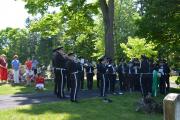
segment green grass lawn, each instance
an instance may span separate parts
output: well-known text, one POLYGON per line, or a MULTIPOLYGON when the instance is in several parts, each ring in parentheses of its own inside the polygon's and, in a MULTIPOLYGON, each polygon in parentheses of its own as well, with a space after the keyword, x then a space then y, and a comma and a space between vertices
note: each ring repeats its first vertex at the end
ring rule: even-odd
MULTIPOLYGON (((15 85, 9 84, 3 84, 1 85, 0 86, 0 95, 13 94, 19 94, 32 93, 36 93, 37 91, 35 89, 34 85, 29 86, 25 86, 24 84, 15 85)), ((52 81, 46 81, 45 87, 45 89, 46 87, 45 92, 48 91, 46 92, 51 91, 53 90, 53 87, 54 85, 52 81)))
MULTIPOLYGON (((30 86, 26 86, 21 84, 22 85, 18 85, 4 84, 0 84, 0 95, 13 94, 20 94, 33 93, 37 93, 37 91, 35 91, 35 89, 34 85, 30 86)), ((47 80, 45 85, 45 89, 46 88, 44 92, 46 92, 53 91, 54 85, 53 81, 49 80, 47 80)), ((96 86, 97 82, 98 81, 94 80, 93 88, 97 89, 95 88, 97 88, 96 86)), ((174 89, 171 91, 176 92, 180 93, 180 87, 179 89, 177 88, 177 89, 174 90, 174 89)), ((84 85, 85 89, 87 89, 87 85, 86 85, 87 83, 85 79, 84 85)), ((176 79, 176 77, 172 77, 174 78, 170 78, 172 79, 176 79)))
MULTIPOLYGON (((148 114, 135 112, 135 104, 141 97, 140 93, 128 93, 122 96, 113 96, 109 97, 113 100, 113 103, 107 104, 108 103, 103 103, 99 97, 94 98, 81 100, 79 104, 72 103, 68 101, 58 102, 46 103, 40 104, 28 105, 12 109, 2 110, 0 110, 0 120, 163 120, 163 115, 161 114, 148 114)), ((0 86, 0 94, 7 94, 28 93, 36 93, 36 92, 32 86, 31 87, 27 87, 22 85, 18 85, 14 86, 7 84, 0 86)), ((48 80, 48 84, 46 84, 46 88, 45 92, 48 91, 52 91, 53 89, 53 82, 49 81, 48 80)), ((164 97, 165 96, 159 95, 155 99, 158 101, 162 101, 164 97)), ((171 89, 171 93, 172 92, 180 93, 180 89, 171 89)), ((94 81, 94 88, 96 85, 96 81, 94 81)))
MULTIPOLYGON (((142 96, 138 93, 133 93, 131 94, 126 94, 122 96, 113 96, 109 97, 114 101, 111 103, 103 103, 100 98, 94 98, 82 100, 80 100, 80 103, 76 104, 77 103, 72 103, 69 101, 58 102, 50 103, 35 105, 31 105, 15 108, 17 109, 4 110, 0 110, 0 119, 3 120, 163 120, 163 115, 161 114, 147 114, 143 113, 135 112, 135 105, 136 101, 142 96)), ((157 99, 161 99, 163 98, 159 98, 157 99)))
MULTIPOLYGON (((25 86, 24 84, 15 85, 9 84, 0 84, 0 95, 13 94, 20 94, 33 93, 37 93, 37 91, 35 89, 34 85, 29 86, 25 86)), ((54 82, 51 80, 47 80, 45 83, 45 92, 53 91, 54 87, 54 82)), ((94 80, 93 88, 97 88, 97 87, 96 83, 97 84, 96 80, 94 80)), ((84 83, 84 88, 87 89, 87 80, 85 80, 84 83)))

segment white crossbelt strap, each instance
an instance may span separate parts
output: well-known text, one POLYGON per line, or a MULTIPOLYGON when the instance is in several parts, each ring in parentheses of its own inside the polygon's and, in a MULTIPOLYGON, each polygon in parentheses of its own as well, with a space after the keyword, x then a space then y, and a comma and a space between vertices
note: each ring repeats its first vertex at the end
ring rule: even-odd
POLYGON ((103 96, 105 96, 105 78, 103 73, 103 96))
POLYGON ((63 97, 63 81, 64 77, 62 72, 62 68, 61 70, 61 81, 62 79, 61 83, 62 81, 61 86, 61 97, 63 97))
POLYGON ((140 74, 140 84, 142 95, 144 92, 143 93, 142 81, 142 74, 140 74))

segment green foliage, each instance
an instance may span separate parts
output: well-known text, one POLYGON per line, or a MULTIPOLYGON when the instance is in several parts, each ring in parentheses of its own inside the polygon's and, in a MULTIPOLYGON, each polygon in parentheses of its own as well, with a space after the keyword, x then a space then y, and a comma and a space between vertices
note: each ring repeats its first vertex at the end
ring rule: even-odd
POLYGON ((78 56, 82 56, 87 59, 90 60, 92 60, 92 54, 96 51, 94 50, 95 44, 95 40, 93 40, 95 36, 93 35, 95 34, 89 34, 85 35, 81 34, 77 39, 76 43, 75 44, 76 47, 74 48, 75 54, 76 52, 78 56))
POLYGON ((98 59, 104 55, 105 48, 104 47, 104 43, 102 39, 100 39, 96 41, 95 46, 95 51, 92 56, 94 58, 97 60, 98 59))
POLYGON ((54 7, 58 5, 58 4, 62 4, 64 0, 24 0, 22 1, 26 2, 25 8, 29 11, 28 12, 34 15, 38 13, 44 14, 45 13, 48 11, 49 6, 54 6, 54 7))
POLYGON ((140 56, 144 54, 148 57, 156 57, 157 55, 157 51, 154 50, 156 46, 151 42, 147 43, 145 39, 134 38, 129 37, 128 40, 127 44, 121 43, 120 45, 123 50, 123 51, 127 56, 127 57, 131 59, 131 58, 136 57, 134 58, 139 58, 142 57, 140 56))
POLYGON ((159 52, 159 56, 167 58, 172 61, 170 62, 173 63, 178 63, 179 56, 180 52, 180 41, 179 43, 180 37, 180 22, 179 5, 179 1, 177 0, 138 0, 139 3, 137 4, 141 4, 140 10, 142 17, 142 19, 137 22, 139 26, 138 36, 140 36, 147 39, 148 40, 150 40, 157 44, 158 46, 157 48, 159 52))
POLYGON ((46 38, 48 37, 57 35, 59 33, 61 26, 61 19, 60 19, 61 17, 59 13, 57 14, 48 14, 43 17, 39 20, 38 21, 36 20, 32 21, 29 29, 32 32, 39 32, 41 35, 41 37, 46 38))
POLYGON ((119 46, 120 43, 126 43, 128 39, 129 36, 134 36, 137 30, 138 30, 138 26, 136 24, 136 20, 139 19, 140 19, 140 17, 134 6, 134 0, 115 0, 115 16, 114 20, 115 22, 114 26, 115 36, 114 34, 115 42, 115 46, 116 50, 115 57, 117 59, 124 56, 123 49, 120 47, 119 46))
POLYGON ((180 85, 180 77, 178 76, 176 81, 175 79, 175 83, 178 85, 180 85))
MULTIPOLYGON (((15 85, 7 84, 3 84, 5 85, 1 85, 0 90, 0 95, 5 95, 20 94, 29 94, 27 93, 34 94, 39 92, 35 90, 33 85, 31 86, 25 86, 24 84, 20 85, 15 85)), ((54 83, 51 81, 46 81, 45 88, 46 88, 44 92, 49 92, 53 91, 54 87, 54 83)))
POLYGON ((94 28, 97 34, 95 41, 95 49, 94 47, 95 52, 93 53, 92 57, 96 60, 103 56, 105 53, 105 47, 104 38, 104 34, 103 29, 104 29, 102 20, 102 16, 100 14, 98 17, 98 21, 97 19, 96 24, 95 28, 94 28))
POLYGON ((14 54, 18 54, 19 58, 22 61, 20 62, 24 62, 27 57, 27 55, 29 55, 28 49, 29 47, 29 43, 27 42, 28 40, 28 34, 27 30, 23 29, 15 29, 11 28, 7 28, 5 29, 0 31, 0 45, 1 43, 0 52, 1 52, 7 55, 7 56, 9 63, 12 59, 14 55, 14 54))

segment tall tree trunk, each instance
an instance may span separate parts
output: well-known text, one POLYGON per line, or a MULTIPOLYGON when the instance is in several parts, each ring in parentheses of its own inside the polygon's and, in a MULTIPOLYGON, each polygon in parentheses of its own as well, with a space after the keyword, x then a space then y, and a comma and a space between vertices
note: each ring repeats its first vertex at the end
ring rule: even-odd
POLYGON ((114 45, 113 30, 114 13, 114 0, 108 0, 106 3, 106 0, 99 0, 100 6, 101 9, 103 14, 104 27, 105 37, 104 35, 105 39, 105 54, 108 58, 109 57, 113 58, 114 56, 114 45))

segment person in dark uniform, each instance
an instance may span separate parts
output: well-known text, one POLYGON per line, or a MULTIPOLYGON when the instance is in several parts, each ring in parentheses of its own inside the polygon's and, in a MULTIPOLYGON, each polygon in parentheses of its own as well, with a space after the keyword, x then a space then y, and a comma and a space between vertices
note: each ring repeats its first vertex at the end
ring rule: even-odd
POLYGON ((94 68, 91 62, 88 62, 88 63, 85 68, 86 70, 87 82, 87 86, 88 90, 92 90, 93 86, 93 80, 94 72, 94 68))
POLYGON ((153 71, 155 67, 154 61, 153 58, 150 58, 149 61, 149 73, 153 73, 153 71))
POLYGON ((120 95, 124 93, 122 92, 125 91, 126 87, 126 80, 127 72, 126 74, 127 68, 127 66, 124 59, 122 58, 120 61, 118 68, 117 72, 118 71, 119 78, 119 82, 120 92, 119 93, 120 95))
POLYGON ((68 54, 69 58, 68 62, 66 63, 66 67, 68 72, 70 75, 71 89, 70 94, 70 98, 71 102, 77 102, 75 103, 79 102, 77 100, 77 96, 79 89, 80 85, 80 81, 78 71, 78 64, 75 58, 74 53, 70 53, 68 54))
POLYGON ((97 71, 96 75, 97 83, 97 88, 100 88, 100 78, 99 75, 100 77, 99 69, 99 65, 101 61, 100 60, 102 59, 98 59, 98 62, 96 66, 97 71))
POLYGON ((127 71, 128 71, 127 74, 128 90, 130 92, 132 92, 134 90, 134 86, 133 73, 133 64, 131 60, 128 64, 127 71))
MULTIPOLYGON (((69 72, 66 70, 66 87, 67 87, 67 91, 70 91, 71 88, 71 85, 70 84, 72 82, 70 81, 71 79, 70 79, 70 75, 69 72)), ((67 68, 66 68, 67 69, 67 68)))
POLYGON ((151 84, 152 79, 149 79, 149 62, 146 56, 144 55, 141 56, 142 60, 140 64, 140 73, 141 71, 140 78, 140 82, 141 90, 143 97, 146 97, 151 91, 152 86, 151 88, 152 85, 151 84))
POLYGON ((66 61, 66 56, 64 52, 63 47, 58 47, 58 48, 53 50, 53 55, 52 64, 54 68, 55 77, 55 81, 54 79, 55 83, 54 92, 57 96, 59 98, 65 98, 64 90, 65 76, 65 66, 67 59, 66 61))
POLYGON ((116 66, 113 64, 112 59, 109 59, 109 65, 107 67, 108 76, 110 85, 110 93, 115 95, 116 94, 115 89, 116 75, 116 66))
POLYGON ((163 61, 164 65, 163 64, 164 68, 165 79, 166 85, 166 93, 169 93, 170 85, 169 79, 170 75, 170 69, 168 63, 167 64, 166 60, 163 61))
POLYGON ((83 89, 84 89, 84 66, 82 62, 81 64, 81 57, 79 57, 78 64, 78 68, 80 80, 80 88, 83 89))
POLYGON ((160 60, 159 67, 159 73, 161 74, 159 86, 160 88, 160 93, 165 95, 167 93, 166 88, 166 79, 165 68, 164 61, 162 60, 160 60))
POLYGON ((103 99, 103 102, 110 103, 108 102, 112 102, 112 100, 108 99, 106 96, 106 85, 108 81, 106 72, 107 68, 106 66, 107 62, 107 59, 104 57, 103 57, 99 59, 100 62, 99 67, 99 71, 100 85, 100 94, 103 99))
POLYGON ((152 94, 152 89, 153 75, 153 71, 155 68, 155 66, 153 58, 149 58, 148 60, 149 64, 149 72, 148 77, 149 81, 150 91, 152 94))
POLYGON ((140 64, 138 58, 135 58, 133 62, 133 74, 134 86, 134 90, 137 91, 141 91, 140 86, 140 82, 139 77, 140 79, 140 73, 139 75, 140 71, 140 64))

